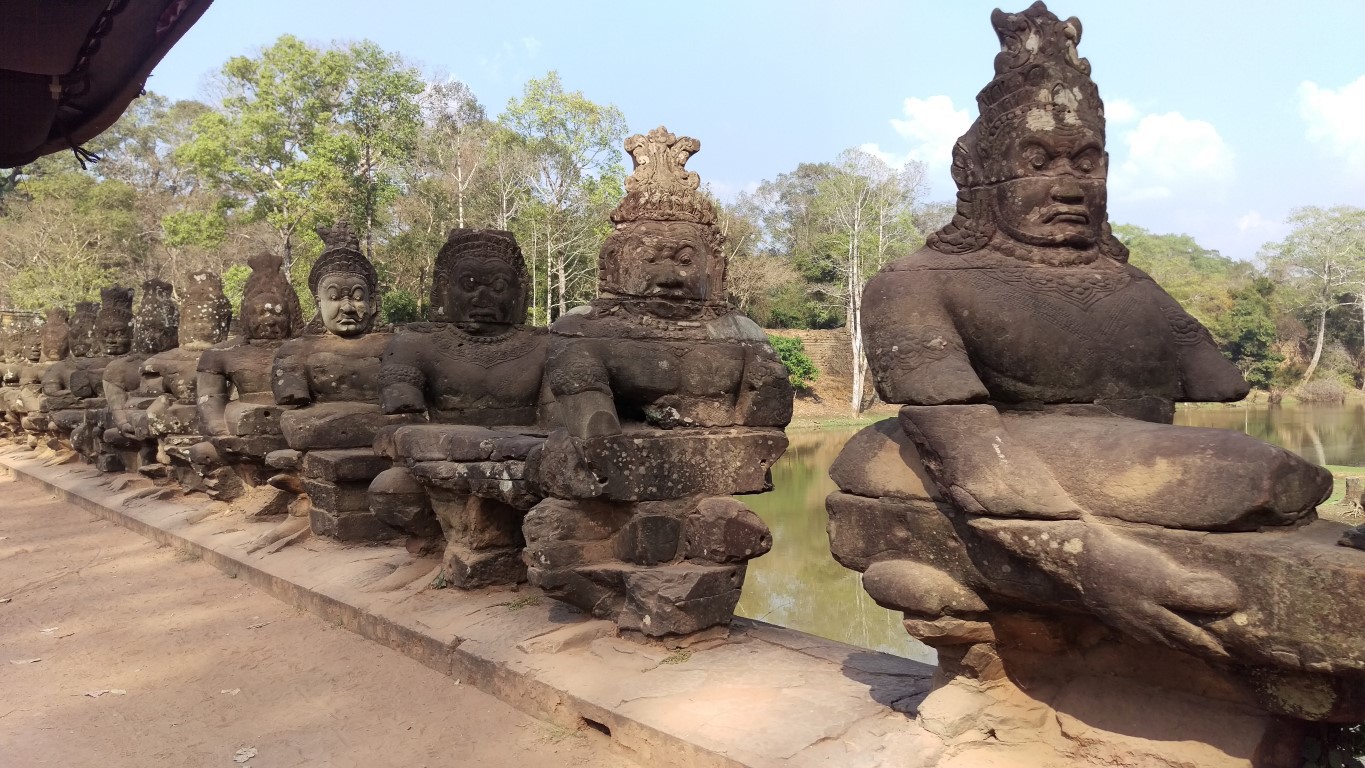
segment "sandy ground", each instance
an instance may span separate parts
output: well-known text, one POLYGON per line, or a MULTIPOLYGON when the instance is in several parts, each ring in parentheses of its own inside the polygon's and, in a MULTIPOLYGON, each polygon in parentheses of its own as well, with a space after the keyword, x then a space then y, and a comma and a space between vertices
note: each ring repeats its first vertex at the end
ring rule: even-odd
POLYGON ((30 485, 0 475, 0 697, 0 767, 40 766, 134 768, 221 766, 225 768, 482 766, 627 768, 636 764, 610 751, 607 740, 593 731, 568 731, 524 715, 503 702, 281 602, 206 565, 53 498, 30 485))

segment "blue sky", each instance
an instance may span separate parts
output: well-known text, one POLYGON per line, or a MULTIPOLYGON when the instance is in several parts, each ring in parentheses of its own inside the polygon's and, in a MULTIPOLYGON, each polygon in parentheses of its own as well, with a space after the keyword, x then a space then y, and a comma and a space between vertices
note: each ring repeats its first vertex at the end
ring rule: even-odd
MULTIPOLYGON (((975 117, 975 94, 989 81, 998 44, 988 18, 997 2, 877 2, 873 0, 650 3, 301 0, 218 0, 156 70, 147 87, 173 98, 206 98, 208 78, 229 56, 252 53, 288 32, 315 44, 368 38, 428 71, 464 80, 495 117, 528 79, 556 68, 567 87, 621 107, 633 132, 661 125, 702 140, 703 151, 689 164, 724 197, 807 162, 831 160, 843 149, 864 145, 895 163, 914 158, 928 163, 934 199, 950 199, 954 189, 946 172, 951 143, 975 117)), ((1255 0, 1110 2, 1059 0, 1048 7, 1062 17, 1077 15, 1085 27, 1079 52, 1090 60, 1109 114, 1110 219, 1165 233, 1186 233, 1231 257, 1252 259, 1263 242, 1284 236, 1283 216, 1300 205, 1365 205, 1365 1, 1312 0, 1299 6, 1255 0)))

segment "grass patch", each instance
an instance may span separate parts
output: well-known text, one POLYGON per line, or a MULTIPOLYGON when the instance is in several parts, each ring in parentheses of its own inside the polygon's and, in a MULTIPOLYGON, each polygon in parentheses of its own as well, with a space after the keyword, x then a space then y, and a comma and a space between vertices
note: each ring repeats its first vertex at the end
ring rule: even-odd
POLYGON ((1365 467, 1334 465, 1328 465, 1324 467, 1333 473, 1334 479, 1333 493, 1323 505, 1339 504, 1344 495, 1346 478, 1365 478, 1365 467))
POLYGON ((693 654, 693 650, 684 648, 676 651, 671 655, 661 660, 660 664, 680 664, 685 662, 691 658, 693 654))
POLYGON ((508 611, 516 611, 529 606, 539 605, 541 602, 541 597, 538 595, 528 595, 506 603, 508 611))

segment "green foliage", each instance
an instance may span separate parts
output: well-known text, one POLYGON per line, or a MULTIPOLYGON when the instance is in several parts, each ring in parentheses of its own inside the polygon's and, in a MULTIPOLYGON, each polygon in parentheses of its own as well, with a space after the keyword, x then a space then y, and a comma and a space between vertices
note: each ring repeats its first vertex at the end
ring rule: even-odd
POLYGON ((625 117, 615 105, 594 103, 581 92, 566 90, 557 72, 551 71, 545 77, 526 82, 521 99, 510 99, 499 121, 508 134, 502 145, 525 153, 525 201, 511 226, 529 260, 537 288, 530 309, 545 308, 550 319, 596 296, 597 252, 611 228, 606 216, 624 192, 624 170, 620 148, 626 135, 625 117))
POLYGON ((251 272, 250 268, 244 264, 235 264, 228 268, 221 276, 225 295, 231 304, 234 318, 240 317, 242 303, 245 284, 251 272))
POLYGON ((386 292, 381 299, 381 322, 388 324, 403 324, 417 321, 421 319, 421 312, 416 297, 406 290, 398 289, 386 292))
POLYGON ((769 335, 768 340, 788 371, 791 383, 796 389, 807 390, 819 377, 819 371, 812 359, 805 353, 803 341, 799 338, 769 335))
POLYGON ((1229 310, 1231 303, 1231 294, 1243 288, 1255 275, 1255 267, 1249 263, 1235 261, 1200 246, 1190 235, 1158 235, 1136 226, 1119 224, 1113 227, 1114 234, 1130 249, 1129 263, 1147 273, 1200 322, 1210 327, 1215 324, 1215 318, 1229 310))
POLYGON ((1276 328, 1272 303, 1275 287, 1267 278, 1257 277, 1244 287, 1230 292, 1231 305, 1228 311, 1215 316, 1209 329, 1219 343, 1221 350, 1237 365, 1248 382, 1255 387, 1270 389, 1275 383, 1275 375, 1285 358, 1275 350, 1276 328))
POLYGON ((1365 725, 1351 725, 1321 724, 1316 726, 1317 731, 1306 739, 1303 752, 1304 768, 1365 768, 1365 725))

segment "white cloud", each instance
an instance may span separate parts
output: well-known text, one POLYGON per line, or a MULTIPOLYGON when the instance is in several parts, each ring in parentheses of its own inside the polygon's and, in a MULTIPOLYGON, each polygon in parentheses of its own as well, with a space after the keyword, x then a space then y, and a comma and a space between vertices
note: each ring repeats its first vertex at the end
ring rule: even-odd
POLYGON ((1321 145, 1330 154, 1341 157, 1352 170, 1365 172, 1365 74, 1339 89, 1324 88, 1311 81, 1304 81, 1298 88, 1300 114, 1307 124, 1306 134, 1308 139, 1321 145))
POLYGON ((912 97, 905 99, 902 109, 904 118, 893 118, 890 122, 899 135, 910 143, 904 152, 889 151, 874 143, 862 144, 860 149, 877 157, 893 167, 899 167, 910 161, 923 162, 928 168, 928 178, 935 195, 950 196, 955 188, 950 178, 951 154, 954 143, 971 125, 974 116, 966 109, 956 109, 950 97, 937 94, 926 99, 912 97))
POLYGON ((1236 225, 1239 232, 1248 233, 1263 232, 1278 228, 1279 222, 1267 219, 1258 211, 1252 210, 1237 219, 1236 225))
POLYGON ((541 41, 534 37, 529 36, 521 38, 521 42, 525 50, 529 56, 534 57, 541 47, 542 45, 541 41))
POLYGON ((1105 103, 1104 107, 1106 122, 1110 125, 1120 125, 1133 122, 1141 115, 1140 111, 1129 101, 1122 99, 1113 99, 1105 103))
POLYGON ((1117 197, 1130 200, 1155 200, 1198 192, 1222 194, 1235 177, 1235 154, 1211 123, 1187 118, 1176 111, 1163 114, 1143 116, 1133 129, 1125 132, 1118 143, 1127 149, 1126 157, 1115 166, 1111 174, 1111 188, 1117 197))
POLYGON ((951 98, 944 95, 935 95, 927 99, 907 98, 902 106, 905 119, 892 119, 891 124, 900 135, 912 143, 907 155, 909 159, 921 161, 929 165, 949 165, 951 161, 951 151, 955 142, 971 125, 972 117, 968 110, 954 108, 951 98))

